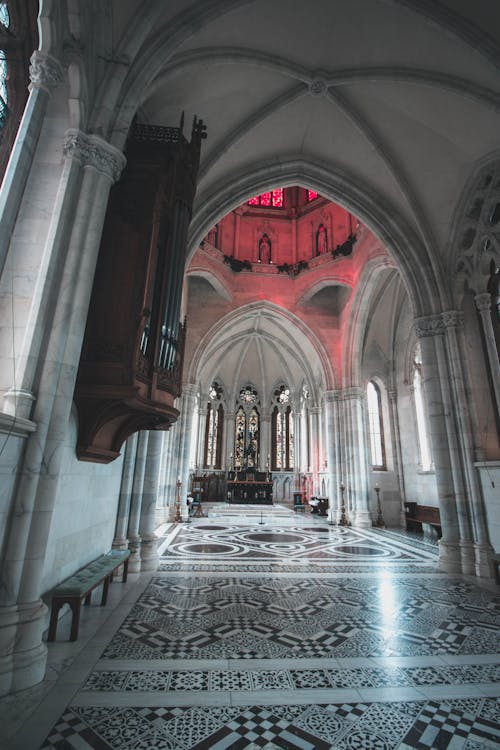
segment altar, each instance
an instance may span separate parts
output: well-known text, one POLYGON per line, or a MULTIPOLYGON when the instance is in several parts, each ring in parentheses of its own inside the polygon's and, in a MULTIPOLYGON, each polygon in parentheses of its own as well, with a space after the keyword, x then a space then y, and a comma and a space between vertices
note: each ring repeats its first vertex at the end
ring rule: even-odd
POLYGON ((270 476, 260 472, 252 473, 239 472, 236 474, 230 471, 227 483, 227 499, 229 503, 240 504, 261 504, 272 505, 273 501, 273 482, 270 476))

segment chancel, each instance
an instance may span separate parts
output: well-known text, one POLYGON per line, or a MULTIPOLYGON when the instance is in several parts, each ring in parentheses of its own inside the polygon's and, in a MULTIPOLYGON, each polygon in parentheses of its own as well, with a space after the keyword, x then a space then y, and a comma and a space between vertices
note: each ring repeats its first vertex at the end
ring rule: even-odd
POLYGON ((485 748, 499 746, 498 590, 494 577, 500 561, 500 6, 495 0, 470 3, 454 0, 221 1, 7 0, 0 4, 0 689, 5 708, 0 725, 10 747, 296 748, 441 747, 485 748), (72 627, 68 604, 79 616, 76 641, 62 643, 72 627), (117 575, 116 550, 128 561, 127 581, 117 575), (45 698, 56 681, 56 704, 45 698))

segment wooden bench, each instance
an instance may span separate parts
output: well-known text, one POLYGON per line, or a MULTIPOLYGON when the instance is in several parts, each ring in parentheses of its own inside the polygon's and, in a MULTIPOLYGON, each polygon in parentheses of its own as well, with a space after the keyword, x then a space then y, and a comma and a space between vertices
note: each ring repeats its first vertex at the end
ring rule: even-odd
POLYGON ((405 502, 406 525, 407 531, 414 531, 422 533, 423 529, 421 524, 427 524, 433 527, 440 538, 442 534, 439 508, 431 506, 421 505, 415 502, 405 502))
POLYGON ((123 572, 122 581, 126 582, 127 578, 130 550, 113 550, 81 568, 78 572, 66 579, 52 590, 49 595, 52 601, 50 621, 47 641, 55 641, 58 622, 58 614, 63 605, 68 604, 72 611, 72 621, 69 641, 75 641, 78 637, 81 603, 84 598, 86 606, 90 604, 92 591, 103 583, 101 606, 106 605, 109 585, 119 567, 123 564, 123 572))

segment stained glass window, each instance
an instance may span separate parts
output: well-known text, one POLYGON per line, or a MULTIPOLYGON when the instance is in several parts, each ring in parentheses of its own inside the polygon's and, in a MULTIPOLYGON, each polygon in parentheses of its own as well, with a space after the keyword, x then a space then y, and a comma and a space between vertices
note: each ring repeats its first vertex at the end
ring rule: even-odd
POLYGON ((204 466, 207 468, 221 468, 222 454, 222 437, 224 414, 223 404, 219 403, 222 396, 222 388, 214 381, 209 390, 209 401, 207 405, 207 409, 205 435, 205 451, 204 466))
POLYGON ((310 202, 314 200, 318 197, 318 193, 312 190, 307 190, 307 201, 310 202))
POLYGON ((372 467, 378 469, 385 469, 385 454, 382 415, 380 390, 374 382, 370 381, 367 386, 367 397, 370 450, 372 467))
POLYGON ((0 22, 5 28, 9 28, 10 24, 10 19, 8 7, 7 3, 0 3, 0 22))
POLYGON ((234 463, 236 469, 251 468, 258 468, 260 441, 260 419, 259 412, 257 408, 259 401, 257 391, 248 384, 246 387, 241 389, 238 397, 239 405, 236 413, 235 420, 234 463))
POLYGON ((284 188, 279 188, 259 195, 252 198, 248 201, 248 205, 278 208, 282 208, 284 204, 284 188))

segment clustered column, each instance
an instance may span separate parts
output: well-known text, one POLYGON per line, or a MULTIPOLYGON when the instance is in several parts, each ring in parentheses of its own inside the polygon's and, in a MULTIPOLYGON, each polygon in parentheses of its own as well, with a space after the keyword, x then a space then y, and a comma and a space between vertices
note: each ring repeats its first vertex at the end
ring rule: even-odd
POLYGON ((478 481, 472 461, 472 450, 471 428, 461 362, 460 339, 457 333, 463 327, 463 316, 455 310, 416 319, 415 330, 420 339, 422 355, 425 388, 443 534, 440 544, 440 565, 445 571, 489 576, 489 561, 492 551, 487 538, 485 514, 478 481))

